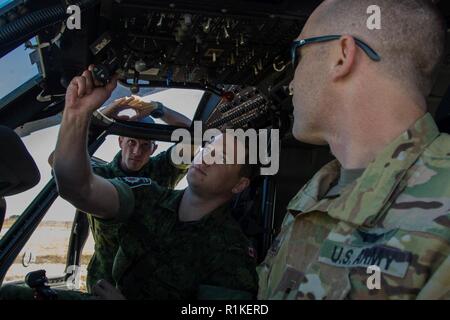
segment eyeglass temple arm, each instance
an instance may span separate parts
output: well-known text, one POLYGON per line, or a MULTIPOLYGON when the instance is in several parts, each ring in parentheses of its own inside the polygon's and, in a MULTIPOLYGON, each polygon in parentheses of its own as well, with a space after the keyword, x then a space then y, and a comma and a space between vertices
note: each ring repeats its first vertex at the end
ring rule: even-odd
MULTIPOLYGON (((327 36, 315 37, 304 40, 296 40, 294 43, 298 45, 302 45, 310 43, 324 42, 333 40, 337 40, 341 38, 343 36, 339 35, 331 35, 327 36)), ((379 55, 369 46, 361 40, 355 37, 352 38, 354 38, 356 43, 372 60, 376 61, 380 61, 381 59, 379 55)))

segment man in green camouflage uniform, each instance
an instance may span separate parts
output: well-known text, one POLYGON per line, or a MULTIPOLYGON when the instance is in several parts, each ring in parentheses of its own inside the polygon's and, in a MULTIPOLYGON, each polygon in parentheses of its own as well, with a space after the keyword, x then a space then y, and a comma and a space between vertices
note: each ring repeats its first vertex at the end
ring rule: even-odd
POLYGON ((178 210, 185 190, 172 190, 160 187, 150 179, 125 177, 110 180, 118 190, 120 201, 120 214, 114 222, 125 222, 120 231, 120 248, 115 260, 113 271, 114 282, 127 299, 194 299, 198 298, 249 299, 256 295, 257 285, 256 264, 250 254, 249 243, 236 222, 232 217, 227 203, 213 210, 199 221, 179 221, 178 210))
MULTIPOLYGON (((109 96, 116 86, 115 78, 104 87, 96 86, 91 73, 93 65, 80 76, 71 81, 66 94, 66 103, 54 157, 54 172, 60 196, 69 201, 78 209, 96 216, 104 224, 120 224, 119 235, 119 248, 113 264, 113 284, 103 281, 93 287, 93 293, 103 298, 152 299, 249 299, 255 297, 257 292, 257 277, 254 258, 247 239, 229 213, 228 205, 234 194, 241 192, 249 185, 253 167, 239 164, 240 160, 225 164, 212 163, 204 158, 226 157, 226 144, 233 143, 236 150, 235 138, 230 140, 222 135, 218 136, 205 151, 198 153, 187 174, 188 186, 183 192, 160 187, 149 178, 131 177, 122 177, 109 180, 93 174, 86 148, 87 131, 92 114, 109 96)), ((7 286, 0 291, 0 298, 31 298, 30 289, 7 286)), ((58 292, 61 299, 69 298, 90 299, 89 294, 58 292)))
MULTIPOLYGON (((154 299, 158 300, 189 299, 251 299, 256 296, 257 286, 256 262, 252 256, 249 242, 232 216, 227 202, 197 221, 180 221, 178 211, 185 190, 173 190, 161 187, 151 179, 139 177, 121 177, 110 180, 117 189, 120 202, 120 211, 115 220, 95 220, 103 228, 120 226, 118 235, 119 249, 113 263, 112 277, 101 281, 92 287, 92 292, 95 296, 77 292, 56 290, 59 299, 93 299, 97 296, 104 299, 154 299), (113 288, 109 283, 114 283, 118 289, 113 288)), ((32 299, 32 290, 24 287, 6 286, 1 290, 0 299, 32 299)))
POLYGON ((450 299, 450 136, 439 133, 431 115, 426 112, 425 98, 430 92, 433 76, 444 51, 445 28, 441 17, 428 1, 393 1, 381 0, 376 2, 381 9, 382 26, 380 30, 368 30, 366 10, 373 2, 364 0, 324 1, 312 15, 303 29, 300 39, 320 36, 341 34, 343 36, 321 42, 299 41, 293 55, 301 56, 291 87, 293 92, 294 118, 293 134, 298 140, 318 144, 328 143, 337 159, 323 167, 300 191, 291 201, 279 235, 269 251, 264 262, 259 267, 259 299, 450 299), (357 43, 355 37, 366 42, 380 55, 380 61, 361 42, 357 43))
MULTIPOLYGON (((138 177, 146 177, 150 178, 161 186, 173 189, 186 173, 188 168, 185 166, 173 164, 170 158, 171 148, 169 150, 162 152, 156 156, 149 158, 147 162, 139 171, 123 170, 121 165, 122 151, 117 154, 111 163, 100 165, 93 165, 93 171, 100 176, 107 178, 123 177, 127 176, 138 177)), ((95 250, 88 266, 87 281, 88 290, 90 293, 92 288, 101 278, 112 282, 112 272, 113 262, 119 246, 118 239, 118 232, 120 225, 114 225, 106 224, 93 216, 87 215, 95 244, 95 250)))
MULTIPOLYGON (((170 158, 171 149, 161 153, 155 157, 151 157, 158 147, 154 141, 124 137, 119 137, 119 143, 121 150, 110 163, 102 165, 94 165, 93 169, 96 174, 106 178, 125 177, 148 177, 163 187, 174 188, 187 172, 188 166, 184 165, 175 165, 170 158)), ((101 279, 112 281, 112 272, 113 262, 119 246, 118 239, 118 231, 121 225, 106 225, 91 215, 87 215, 90 227, 95 243, 95 250, 87 269, 87 288, 90 293, 94 285, 101 279)), ((155 101, 147 102, 137 96, 119 98, 100 111, 107 117, 153 123, 155 122, 149 116, 159 118, 170 125, 189 127, 191 122, 187 117, 155 101), (119 114, 128 109, 133 109, 136 115, 130 118, 119 114)))

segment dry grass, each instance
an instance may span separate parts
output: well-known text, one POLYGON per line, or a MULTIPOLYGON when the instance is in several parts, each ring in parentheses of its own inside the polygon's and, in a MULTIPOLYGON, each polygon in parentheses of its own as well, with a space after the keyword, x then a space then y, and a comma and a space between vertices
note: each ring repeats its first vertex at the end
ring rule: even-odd
MULTIPOLYGON (((44 227, 52 227, 67 228, 71 228, 73 223, 74 222, 68 221, 43 221, 39 223, 39 228, 44 227)), ((3 228, 10 228, 17 220, 17 218, 8 218, 6 219, 5 219, 3 224, 3 228)))
MULTIPOLYGON (((44 255, 42 256, 37 256, 35 262, 32 263, 37 264, 50 264, 48 263, 55 264, 66 264, 66 260, 67 260, 66 256, 56 255, 44 255)), ((82 265, 86 265, 88 264, 90 260, 92 255, 82 255, 81 258, 81 263, 82 265)), ((17 263, 21 264, 22 262, 22 256, 18 256, 13 263, 17 263)))

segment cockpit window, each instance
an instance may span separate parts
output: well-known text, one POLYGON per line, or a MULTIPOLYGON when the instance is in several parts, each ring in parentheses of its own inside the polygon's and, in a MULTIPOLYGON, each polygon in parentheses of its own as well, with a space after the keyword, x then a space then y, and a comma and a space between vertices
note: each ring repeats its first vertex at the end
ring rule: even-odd
POLYGON ((0 0, 0 8, 2 8, 9 4, 10 3, 14 1, 12 0, 0 0))
POLYGON ((21 87, 31 80, 39 75, 39 72, 36 64, 31 63, 29 55, 32 51, 31 49, 27 49, 24 44, 7 54, 0 59, 0 73, 3 77, 0 77, 0 101, 4 99, 7 95, 12 93, 16 90, 21 90, 21 87))
MULTIPOLYGON (((192 120, 202 98, 204 93, 202 90, 182 89, 150 88, 152 89, 143 89, 137 94, 146 101, 157 101, 171 109, 182 114, 192 120)), ((106 140, 96 152, 95 156, 104 160, 111 161, 119 150, 117 136, 108 136, 106 140)), ((104 104, 106 105, 116 99, 126 95, 131 96, 129 89, 123 86, 119 85, 113 93, 110 99, 104 104)), ((154 156, 168 149, 174 143, 157 141, 158 146, 157 150, 153 156, 154 156)), ((186 176, 177 185, 176 189, 184 189, 187 185, 186 176)), ((161 119, 155 119, 155 122, 159 124, 165 124, 161 119)), ((122 113, 130 116, 134 114, 126 111, 122 113)))
MULTIPOLYGON (((4 283, 10 283, 23 280, 30 271, 45 269, 49 278, 56 279, 65 275, 70 233, 71 234, 75 210, 70 203, 59 197, 50 208, 34 233, 15 260, 5 277, 4 283)), ((55 147, 59 126, 57 125, 34 132, 27 136, 23 137, 23 141, 36 163, 41 173, 41 181, 37 186, 23 193, 7 198, 7 211, 4 226, 0 233, 0 240, 42 189, 51 176, 51 169, 48 163, 48 157, 55 147)), ((199 90, 175 89, 159 89, 155 90, 143 90, 138 94, 147 101, 158 101, 175 111, 184 114, 187 118, 192 119, 204 92, 199 90)), ((94 156, 107 161, 111 161, 120 149, 117 136, 108 136, 94 156)), ((87 272, 87 265, 94 251, 94 242, 91 234, 84 247, 81 257, 81 265, 80 274, 81 280, 79 289, 85 290, 84 284, 87 272)), ((126 87, 120 86, 114 91, 112 99, 131 94, 126 87)), ((157 141, 158 147, 153 157, 168 149, 173 143, 157 141)), ((183 189, 187 186, 186 177, 177 184, 177 189, 183 189)), ((162 123, 161 119, 156 119, 156 123, 162 123)))
MULTIPOLYGON (((152 101, 156 101, 173 110, 180 113, 188 118, 192 120, 202 98, 205 91, 201 90, 168 88, 148 88, 142 87, 136 95, 142 98, 142 100, 147 102, 152 101)), ((109 99, 103 105, 107 106, 115 100, 123 97, 132 95, 129 88, 119 83, 109 99)), ((164 122, 159 119, 155 119, 157 123, 164 124, 164 122)), ((132 115, 133 112, 129 113, 124 110, 123 114, 132 115)))

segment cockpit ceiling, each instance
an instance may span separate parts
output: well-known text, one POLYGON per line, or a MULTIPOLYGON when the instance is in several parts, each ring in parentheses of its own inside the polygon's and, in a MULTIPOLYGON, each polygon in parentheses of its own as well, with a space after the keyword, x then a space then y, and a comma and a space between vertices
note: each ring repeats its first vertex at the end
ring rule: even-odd
POLYGON ((170 3, 158 1, 124 1, 114 2, 108 6, 102 3, 102 16, 107 20, 109 25, 104 32, 90 47, 97 61, 107 63, 116 57, 114 64, 121 68, 130 80, 130 86, 136 76, 141 81, 157 81, 183 83, 241 84, 252 85, 258 83, 267 73, 283 71, 289 62, 289 45, 298 34, 309 13, 299 5, 288 13, 281 8, 294 4, 287 1, 239 1, 240 6, 236 8, 236 2, 229 2, 225 5, 218 6, 207 2, 201 1, 185 5, 181 2, 170 3), (244 10, 247 5, 254 10, 244 10))

